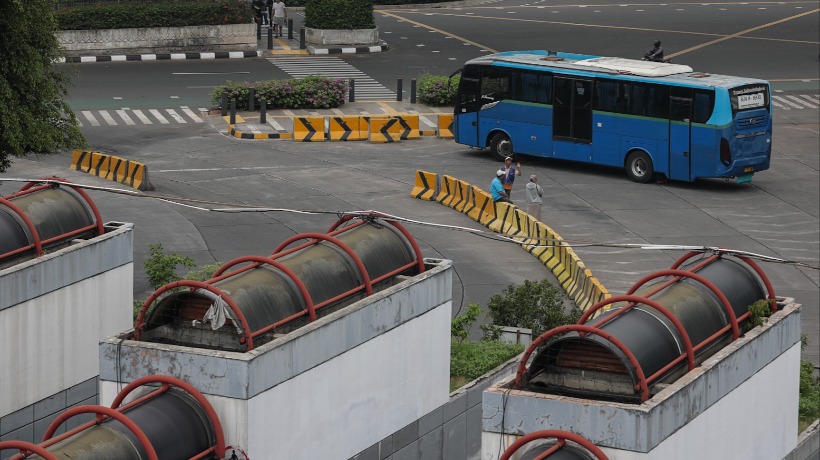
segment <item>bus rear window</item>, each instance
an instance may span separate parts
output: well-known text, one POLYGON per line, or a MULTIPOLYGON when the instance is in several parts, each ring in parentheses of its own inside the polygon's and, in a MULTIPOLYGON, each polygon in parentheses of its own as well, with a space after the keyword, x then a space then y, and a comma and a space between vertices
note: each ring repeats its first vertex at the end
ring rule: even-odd
POLYGON ((768 86, 764 84, 752 84, 730 89, 730 97, 733 113, 733 115, 740 111, 762 108, 768 109, 769 105, 769 101, 768 86))

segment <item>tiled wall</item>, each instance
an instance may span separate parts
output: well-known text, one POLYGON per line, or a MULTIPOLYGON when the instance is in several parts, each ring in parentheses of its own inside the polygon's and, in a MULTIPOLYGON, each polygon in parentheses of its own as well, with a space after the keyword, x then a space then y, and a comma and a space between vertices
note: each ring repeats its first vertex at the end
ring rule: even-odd
MULTIPOLYGON (((77 406, 92 404, 97 404, 98 393, 97 376, 16 411, 0 418, 0 441, 19 440, 35 443, 40 443, 47 428, 56 417, 67 409, 77 406)), ((57 430, 56 435, 60 434, 94 418, 94 414, 82 414, 68 420, 57 430)), ((16 450, 2 450, 0 454, 0 459, 5 460, 17 454, 16 450)))

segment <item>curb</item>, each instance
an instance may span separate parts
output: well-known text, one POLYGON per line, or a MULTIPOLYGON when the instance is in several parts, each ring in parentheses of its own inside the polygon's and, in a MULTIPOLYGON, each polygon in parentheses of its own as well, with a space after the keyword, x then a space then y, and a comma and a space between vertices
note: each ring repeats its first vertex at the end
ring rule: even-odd
POLYGON ((243 139, 253 139, 257 140, 262 139, 262 140, 269 139, 292 139, 293 135, 292 133, 249 133, 240 131, 233 125, 229 125, 229 135, 236 138, 243 139))
POLYGON ((56 63, 74 63, 97 62, 128 61, 178 60, 193 59, 231 59, 255 57, 261 57, 262 51, 255 51, 194 52, 176 53, 140 54, 116 55, 88 56, 70 56, 56 59, 56 63))
POLYGON ((312 55, 343 54, 375 53, 389 51, 389 47, 386 42, 382 42, 378 45, 354 47, 356 46, 345 47, 343 46, 331 48, 320 48, 312 46, 307 46, 308 53, 312 55))

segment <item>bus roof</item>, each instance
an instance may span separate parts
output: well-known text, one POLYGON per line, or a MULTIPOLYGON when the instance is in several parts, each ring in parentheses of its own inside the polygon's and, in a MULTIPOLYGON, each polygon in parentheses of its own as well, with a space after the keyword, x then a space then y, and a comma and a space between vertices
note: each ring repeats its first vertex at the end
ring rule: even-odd
POLYGON ((529 50, 525 51, 510 51, 493 54, 470 60, 466 64, 486 64, 520 68, 565 70, 569 73, 582 73, 589 75, 601 74, 622 77, 630 80, 655 81, 688 86, 730 88, 753 83, 768 83, 764 80, 697 72, 685 65, 620 58, 539 50, 529 50))

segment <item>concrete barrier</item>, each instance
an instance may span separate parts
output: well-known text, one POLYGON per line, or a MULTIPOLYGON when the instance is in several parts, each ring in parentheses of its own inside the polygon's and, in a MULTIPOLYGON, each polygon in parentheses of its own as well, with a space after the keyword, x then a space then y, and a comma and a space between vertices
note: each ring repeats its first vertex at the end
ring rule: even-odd
POLYGON ((401 127, 396 117, 383 117, 370 117, 369 121, 368 142, 373 143, 391 143, 400 141, 402 132, 401 127))
POLYGON ((416 171, 415 185, 410 194, 413 197, 418 199, 432 201, 435 199, 437 186, 437 174, 421 170, 416 171))
POLYGON ((325 140, 324 121, 324 117, 293 117, 293 140, 297 142, 320 142, 325 140))
POLYGON ((495 232, 509 236, 520 243, 522 248, 538 259, 555 277, 561 287, 580 309, 585 310, 601 300, 611 297, 609 292, 584 264, 574 251, 557 233, 544 223, 537 220, 516 206, 505 202, 493 202, 491 196, 480 188, 448 175, 442 175, 441 187, 438 194, 430 193, 430 186, 424 187, 422 177, 430 185, 430 177, 419 174, 433 174, 417 170, 416 186, 410 194, 417 198, 433 201, 432 196, 436 196, 435 201, 458 210, 495 232))
POLYGON ((444 115, 438 115, 438 130, 437 137, 443 139, 451 139, 454 137, 453 132, 453 115, 449 114, 444 115))
POLYGON ((332 141, 353 141, 368 140, 367 120, 357 116, 341 116, 337 117, 328 117, 328 139, 332 141))
POLYGON ((84 172, 144 191, 154 189, 149 179, 147 166, 142 163, 98 152, 79 150, 73 150, 71 169, 84 172))

